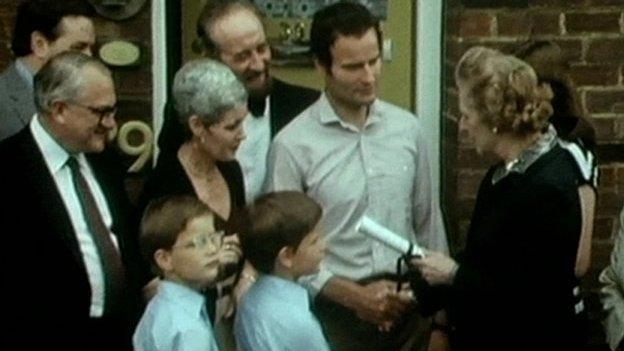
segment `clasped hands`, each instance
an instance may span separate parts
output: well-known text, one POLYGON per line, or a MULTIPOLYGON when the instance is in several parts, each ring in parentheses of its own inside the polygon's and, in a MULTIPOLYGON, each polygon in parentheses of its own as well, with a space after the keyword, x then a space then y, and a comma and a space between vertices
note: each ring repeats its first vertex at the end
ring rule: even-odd
POLYGON ((408 284, 404 284, 399 292, 397 289, 397 283, 389 280, 381 280, 361 286, 361 294, 357 304, 354 310, 357 316, 361 319, 377 325, 381 331, 387 331, 391 329, 393 325, 408 309, 414 303, 413 294, 408 284))

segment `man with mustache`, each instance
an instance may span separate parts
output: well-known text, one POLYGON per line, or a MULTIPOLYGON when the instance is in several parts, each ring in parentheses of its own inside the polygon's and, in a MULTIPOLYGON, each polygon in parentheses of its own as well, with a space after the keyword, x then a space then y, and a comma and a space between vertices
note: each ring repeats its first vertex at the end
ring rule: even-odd
MULTIPOLYGON (((270 142, 281 128, 318 98, 319 93, 311 89, 293 85, 272 77, 270 72, 271 52, 261 20, 262 16, 257 7, 247 0, 212 0, 204 8, 198 20, 197 31, 204 44, 207 56, 226 64, 244 83, 249 94, 249 110, 253 118, 245 118, 244 127, 247 137, 239 149, 237 157, 243 172, 245 185, 246 201, 250 203, 263 192, 263 187, 266 175, 266 162, 270 142)), ((172 130, 165 121, 161 143, 168 138, 167 134, 172 130)))
POLYGON ((396 266, 399 254, 356 231, 356 224, 363 215, 368 216, 409 240, 429 249, 448 250, 438 202, 432 193, 426 141, 419 119, 409 112, 378 99, 378 86, 381 74, 381 34, 378 20, 363 6, 355 3, 341 2, 322 9, 314 15, 311 31, 311 48, 319 73, 324 77, 325 91, 320 99, 298 116, 275 137, 270 154, 268 184, 271 190, 301 190, 321 204, 324 214, 321 224, 327 245, 327 252, 319 272, 302 281, 315 296, 316 313, 334 350, 420 350, 426 347, 429 322, 414 313, 414 305, 408 289, 399 290, 396 266))

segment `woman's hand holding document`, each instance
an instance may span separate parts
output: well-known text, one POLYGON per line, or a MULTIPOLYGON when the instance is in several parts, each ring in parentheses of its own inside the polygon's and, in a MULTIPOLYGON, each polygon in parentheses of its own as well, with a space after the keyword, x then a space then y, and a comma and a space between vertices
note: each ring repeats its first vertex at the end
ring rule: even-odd
POLYGON ((453 280, 458 264, 451 258, 443 254, 435 252, 427 251, 421 247, 416 243, 412 243, 376 222, 368 217, 364 216, 356 226, 356 230, 367 235, 394 250, 402 254, 407 256, 411 264, 418 268, 424 279, 431 285, 450 284, 453 280))

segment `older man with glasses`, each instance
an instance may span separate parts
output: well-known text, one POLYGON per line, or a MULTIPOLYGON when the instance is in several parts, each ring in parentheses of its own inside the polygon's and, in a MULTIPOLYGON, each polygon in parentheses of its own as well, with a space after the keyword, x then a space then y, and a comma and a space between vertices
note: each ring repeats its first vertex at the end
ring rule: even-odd
POLYGON ((65 52, 51 59, 34 77, 34 91, 37 114, 22 131, 0 143, 0 160, 3 165, 0 193, 6 196, 0 207, 0 217, 7 249, 2 256, 6 267, 11 267, 5 276, 9 297, 4 299, 2 308, 11 322, 7 336, 32 335, 36 338, 20 338, 20 345, 26 349, 52 348, 56 349, 123 350, 130 349, 130 334, 140 306, 138 288, 132 286, 134 270, 127 263, 136 261, 135 245, 124 232, 127 226, 122 216, 128 212, 121 174, 113 174, 116 167, 105 150, 108 133, 115 128, 116 95, 111 73, 99 60, 78 52, 65 52), (7 198, 14 192, 19 196, 7 198))

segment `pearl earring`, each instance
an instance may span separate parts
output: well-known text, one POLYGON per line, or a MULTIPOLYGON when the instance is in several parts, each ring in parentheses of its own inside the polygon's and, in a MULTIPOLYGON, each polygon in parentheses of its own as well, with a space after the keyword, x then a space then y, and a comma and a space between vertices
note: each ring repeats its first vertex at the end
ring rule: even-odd
POLYGON ((492 129, 492 133, 495 134, 499 133, 498 132, 498 131, 497 127, 493 127, 492 129))

